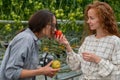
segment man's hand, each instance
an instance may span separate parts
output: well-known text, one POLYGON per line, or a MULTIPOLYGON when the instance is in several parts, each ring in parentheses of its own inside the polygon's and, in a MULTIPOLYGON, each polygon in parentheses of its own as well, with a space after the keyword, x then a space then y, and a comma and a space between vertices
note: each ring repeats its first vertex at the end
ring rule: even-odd
POLYGON ((51 67, 50 67, 53 61, 51 61, 51 62, 46 65, 47 66, 41 67, 38 69, 41 71, 42 75, 44 75, 48 76, 52 78, 60 69, 54 69, 51 67))

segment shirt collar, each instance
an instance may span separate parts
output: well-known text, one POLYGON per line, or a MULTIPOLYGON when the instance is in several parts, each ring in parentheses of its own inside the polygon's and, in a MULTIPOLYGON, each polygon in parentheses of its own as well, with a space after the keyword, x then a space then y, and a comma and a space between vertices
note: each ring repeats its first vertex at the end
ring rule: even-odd
POLYGON ((29 29, 31 28, 27 28, 25 31, 31 34, 36 42, 39 41, 39 40, 35 34, 29 29))

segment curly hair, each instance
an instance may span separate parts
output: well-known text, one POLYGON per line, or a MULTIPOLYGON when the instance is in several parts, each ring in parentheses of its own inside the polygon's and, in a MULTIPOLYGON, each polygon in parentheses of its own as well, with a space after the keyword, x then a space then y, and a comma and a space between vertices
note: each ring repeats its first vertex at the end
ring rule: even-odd
MULTIPOLYGON (((118 36, 119 38, 120 36, 118 29, 117 23, 115 19, 114 12, 110 5, 104 2, 96 1, 94 2, 93 3, 86 6, 85 13, 85 24, 88 26, 87 22, 88 18, 88 13, 89 9, 94 9, 95 10, 98 17, 100 21, 101 26, 102 24, 103 29, 107 31, 109 34, 118 36)), ((90 34, 94 34, 95 32, 96 31, 92 31, 89 29, 90 34)))

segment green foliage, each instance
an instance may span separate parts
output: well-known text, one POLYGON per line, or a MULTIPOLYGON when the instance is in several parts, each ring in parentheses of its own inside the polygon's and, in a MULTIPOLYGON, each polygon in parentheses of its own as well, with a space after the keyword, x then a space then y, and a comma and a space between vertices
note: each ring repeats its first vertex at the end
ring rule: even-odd
MULTIPOLYGON (((27 21, 32 14, 38 10, 43 9, 47 9, 51 11, 56 15, 57 19, 62 19, 60 20, 66 19, 72 21, 69 23, 60 24, 59 29, 62 29, 64 33, 75 32, 75 31, 77 32, 81 29, 77 29, 80 27, 74 23, 76 22, 74 21, 79 20, 83 20, 83 9, 85 5, 83 5, 83 1, 85 0, 45 0, 47 1, 41 0, 0 0, 0 8, 1 6, 0 11, 1 11, 0 16, 1 14, 0 19, 3 20, 11 20, 15 21, 15 24, 0 24, 0 36, 1 34, 0 38, 3 40, 9 41, 10 40, 14 37, 19 30, 21 30, 27 26, 20 23, 22 22, 19 22, 23 20, 27 21), (68 30, 70 29, 70 31, 68 30), (70 25, 71 24, 73 25, 70 25), (68 28, 69 26, 69 29, 68 28)), ((91 1, 93 0, 89 0, 91 1)))
POLYGON ((56 14, 57 18, 68 19, 68 16, 69 15, 70 15, 69 17, 72 17, 70 16, 74 17, 75 15, 77 19, 82 19, 83 11, 82 13, 83 9, 84 6, 81 6, 82 2, 82 0, 45 0, 47 1, 41 0, 6 0, 8 1, 4 0, 2 0, 0 1, 1 13, 0 12, 1 17, 0 17, 1 19, 16 20, 28 20, 31 14, 38 10, 43 9, 48 9, 54 13, 56 14), (72 16, 71 14, 74 14, 74 16, 72 16), (77 13, 77 14, 74 13, 78 12, 77 13), (71 13, 69 14, 67 13, 71 13))
MULTIPOLYGON (((66 36, 70 42, 73 47, 73 49, 77 48, 80 44, 80 40, 81 40, 84 29, 83 31, 83 23, 82 25, 78 24, 76 24, 76 20, 84 20, 84 16, 83 18, 85 6, 90 3, 94 1, 95 0, 0 0, 0 20, 12 20, 16 22, 13 24, 9 24, 11 23, 6 24, 0 23, 0 40, 3 41, 8 41, 8 42, 21 30, 27 26, 27 24, 23 24, 19 21, 28 21, 29 17, 35 12, 42 9, 47 9, 51 11, 56 15, 57 19, 60 19, 62 22, 58 24, 59 27, 66 36), (65 22, 64 21, 64 20, 69 20, 65 22)), ((120 1, 118 0, 101 0, 99 1, 104 1, 110 4, 115 12, 115 15, 117 19, 117 21, 120 21, 120 9, 119 11, 120 5, 119 6, 120 1)), ((49 42, 49 40, 42 40, 43 42, 44 43, 48 42, 47 43, 47 44, 44 44, 43 45, 46 45, 46 48, 48 47, 50 50, 52 53, 52 51, 58 53, 63 53, 61 52, 57 52, 57 51, 61 51, 57 47, 62 45, 59 45, 55 42, 49 42), (48 44, 55 44, 51 46, 48 46, 47 45, 48 44), (56 49, 56 51, 50 49, 57 48, 56 49)), ((44 46, 41 47, 43 47, 44 50, 44 46)), ((65 49, 61 50, 64 51, 64 50, 65 49)))

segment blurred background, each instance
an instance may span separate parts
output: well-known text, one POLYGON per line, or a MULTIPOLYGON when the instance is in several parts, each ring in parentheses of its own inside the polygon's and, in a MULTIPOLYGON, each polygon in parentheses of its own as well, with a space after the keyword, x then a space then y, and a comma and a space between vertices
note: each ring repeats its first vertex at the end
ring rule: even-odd
MULTIPOLYGON (((75 52, 77 52, 78 49, 81 44, 82 41, 86 35, 86 31, 84 29, 84 10, 86 5, 95 1, 98 1, 96 0, 0 0, 0 64, 3 58, 6 47, 12 39, 18 32, 27 27, 28 20, 32 14, 38 10, 43 9, 47 9, 51 11, 55 14, 57 18, 58 24, 59 29, 64 33, 70 42, 71 45, 75 52)), ((55 78, 52 78, 52 80, 57 79, 63 80, 59 78, 64 75, 63 79, 64 78, 67 76, 67 77, 65 80, 67 80, 68 77, 69 78, 73 80, 77 76, 81 74, 79 73, 74 73, 74 72, 70 70, 65 61, 66 56, 65 49, 63 45, 59 45, 56 41, 48 39, 44 39, 40 40, 40 53, 39 51, 40 56, 40 58, 43 53, 48 53, 54 56, 55 59, 59 59, 60 60, 62 65, 62 69, 55 78), (74 74, 76 75, 73 75, 74 74)), ((119 29, 120 27, 120 0, 98 0, 101 1, 106 2, 111 5, 115 13, 116 19, 118 23, 119 29)), ((78 80, 78 78, 76 79, 77 80, 78 80)), ((38 79, 40 80, 40 78, 38 79)), ((42 78, 41 80, 43 80, 42 78)))

